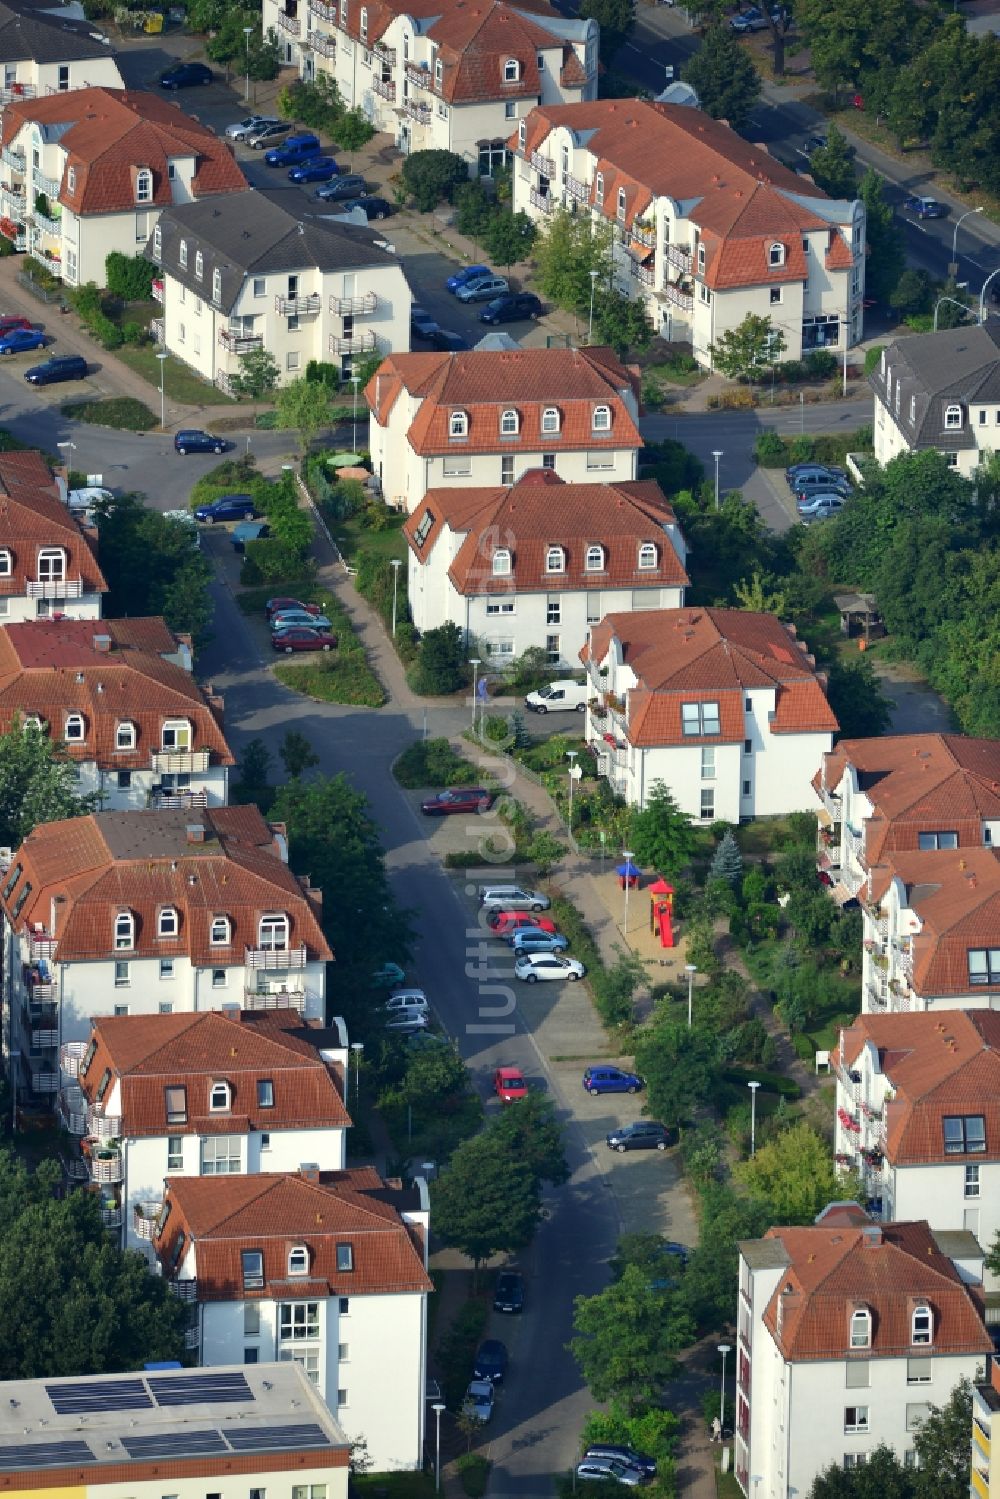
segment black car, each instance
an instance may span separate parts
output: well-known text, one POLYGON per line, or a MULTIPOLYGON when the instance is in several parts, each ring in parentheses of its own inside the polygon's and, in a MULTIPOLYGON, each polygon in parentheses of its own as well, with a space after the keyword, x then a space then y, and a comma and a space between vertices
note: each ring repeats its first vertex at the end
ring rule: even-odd
POLYGON ((189 453, 208 452, 220 454, 226 451, 227 445, 226 441, 200 429, 184 429, 176 433, 174 441, 175 451, 182 455, 189 453))
POLYGON ((531 293, 507 293, 497 297, 488 303, 480 315, 480 322, 497 325, 502 322, 536 318, 541 315, 542 305, 538 297, 531 293))
POLYGON ((435 333, 440 331, 438 324, 424 308, 415 304, 411 306, 410 321, 411 336, 430 341, 435 333))
POLYGON ((620 1127, 606 1135, 607 1146, 616 1151, 624 1152, 636 1149, 656 1149, 663 1152, 671 1142, 671 1135, 669 1130, 659 1122, 640 1120, 620 1127))
POLYGON ((456 333, 436 326, 426 337, 432 348, 439 351, 450 352, 459 352, 469 349, 468 340, 456 333))
POLYGON ((352 199, 359 199, 367 195, 368 187, 364 178, 357 174, 346 174, 337 177, 315 189, 314 196, 321 201, 340 201, 352 199))
POLYGON ((475 1355, 473 1370, 475 1379, 486 1379, 495 1385, 503 1382, 509 1359, 507 1347, 500 1340, 488 1339, 481 1344, 475 1355))
POLYGON ((525 1295, 523 1278, 517 1271, 502 1271, 498 1276, 494 1296, 493 1305, 494 1311, 506 1313, 519 1313, 523 1311, 525 1295))
POLYGON ((88 372, 86 359, 78 355, 53 356, 42 364, 27 369, 24 373, 24 378, 30 383, 37 385, 45 385, 66 381, 86 378, 88 372))
POLYGON ((595 1443, 588 1446, 584 1459, 605 1459, 621 1463, 651 1477, 656 1477, 657 1465, 655 1459, 629 1446, 607 1443, 595 1443))
POLYGON ((194 62, 179 63, 165 71, 161 76, 159 82, 161 88, 172 90, 194 86, 211 84, 214 80, 214 75, 211 69, 202 63, 194 62))
POLYGON ((394 206, 385 199, 377 196, 362 196, 350 203, 351 210, 358 209, 363 211, 369 221, 386 219, 395 212, 394 206))

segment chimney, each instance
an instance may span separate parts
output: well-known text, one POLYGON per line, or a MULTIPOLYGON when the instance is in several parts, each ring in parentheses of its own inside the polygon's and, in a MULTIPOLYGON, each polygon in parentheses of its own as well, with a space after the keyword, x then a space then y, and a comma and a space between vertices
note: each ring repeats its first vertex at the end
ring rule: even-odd
POLYGON ((882 1246, 883 1241, 883 1235, 881 1227, 875 1223, 862 1228, 862 1247, 869 1249, 882 1246))
POLYGON ((192 823, 187 825, 185 829, 186 841, 189 845, 202 844, 206 841, 206 831, 204 825, 199 823, 192 823))
POLYGON ((106 634, 98 634, 93 637, 93 644, 94 650, 100 653, 110 653, 112 649, 112 640, 110 635, 106 634))
POLYGON ((320 1169, 317 1163, 301 1163, 299 1169, 299 1176, 305 1181, 318 1186, 320 1183, 320 1169))

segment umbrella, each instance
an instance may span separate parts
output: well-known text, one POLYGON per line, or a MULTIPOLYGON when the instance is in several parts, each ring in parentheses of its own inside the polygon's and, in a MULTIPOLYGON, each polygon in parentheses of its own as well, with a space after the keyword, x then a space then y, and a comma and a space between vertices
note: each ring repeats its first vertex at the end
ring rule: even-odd
POLYGON ((360 455, 356 453, 345 452, 340 452, 327 456, 326 461, 328 465, 335 468, 350 467, 355 467, 361 465, 362 460, 360 455))
POLYGON ((630 861, 628 861, 616 867, 615 872, 620 876, 624 878, 638 878, 641 874, 641 870, 630 861))

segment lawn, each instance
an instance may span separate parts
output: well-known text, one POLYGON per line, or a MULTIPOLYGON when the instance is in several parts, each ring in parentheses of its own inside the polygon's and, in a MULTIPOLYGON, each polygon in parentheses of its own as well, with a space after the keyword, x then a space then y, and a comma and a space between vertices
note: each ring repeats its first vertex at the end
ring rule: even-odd
POLYGON ((402 528, 407 518, 404 513, 390 512, 388 523, 382 530, 376 530, 364 524, 360 515, 328 523, 331 532, 343 557, 349 562, 362 549, 388 559, 394 557, 406 561, 408 547, 402 535, 402 528))
MULTIPOLYGON (((198 376, 192 369, 169 355, 163 363, 163 377, 166 400, 187 405, 234 405, 238 404, 221 390, 198 376)), ((115 351, 115 357, 149 383, 158 395, 160 387, 160 363, 155 345, 148 344, 140 346, 125 345, 115 351)))
POLYGON ((681 387, 695 386, 703 381, 708 375, 708 371, 700 366, 691 369, 686 361, 667 360, 669 361, 647 365, 643 370, 643 377, 681 387))
MULTIPOLYGON (((275 675, 283 684, 316 700, 375 708, 381 707, 386 702, 386 692, 365 659, 363 652, 358 645, 354 650, 345 649, 332 654, 318 654, 314 661, 276 665, 275 675)), ((343 627, 338 620, 335 627, 341 631, 343 627)))
POLYGON ((119 430, 138 432, 150 431, 158 425, 157 418, 150 409, 141 402, 132 398, 109 398, 102 400, 65 402, 60 409, 62 415, 71 419, 119 430))

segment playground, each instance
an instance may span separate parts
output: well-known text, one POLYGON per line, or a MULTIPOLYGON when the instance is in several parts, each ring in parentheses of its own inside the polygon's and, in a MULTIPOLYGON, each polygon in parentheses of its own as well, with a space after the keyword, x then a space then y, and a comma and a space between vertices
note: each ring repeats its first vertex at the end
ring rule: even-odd
POLYGON ((627 866, 621 865, 591 876, 593 885, 620 936, 649 969, 651 982, 685 983, 686 946, 683 913, 675 910, 673 888, 653 871, 637 870, 633 864, 628 875, 623 872, 627 866))

